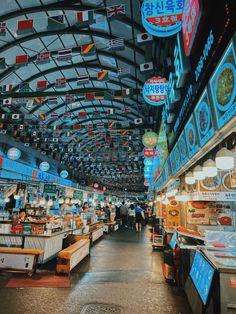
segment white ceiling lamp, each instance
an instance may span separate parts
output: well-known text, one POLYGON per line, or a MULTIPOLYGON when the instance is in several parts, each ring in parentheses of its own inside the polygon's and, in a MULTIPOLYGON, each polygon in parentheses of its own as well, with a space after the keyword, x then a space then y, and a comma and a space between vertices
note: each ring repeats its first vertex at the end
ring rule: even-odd
POLYGON ((60 203, 58 204, 63 204, 64 202, 64 198, 60 197, 62 198, 59 198, 58 202, 60 203))
POLYGON ((193 169, 193 175, 196 180, 203 180, 205 177, 205 173, 204 175, 203 168, 199 165, 197 166, 193 169))
POLYGON ((217 176, 217 172, 218 172, 216 165, 216 163, 211 159, 209 159, 203 163, 203 171, 206 177, 213 177, 217 176))
POLYGON ((185 183, 191 185, 195 184, 196 180, 195 179, 192 172, 189 171, 185 176, 185 183))
POLYGON ((221 170, 230 170, 234 168, 234 155, 231 151, 224 147, 217 152, 215 162, 216 160, 216 167, 221 170))

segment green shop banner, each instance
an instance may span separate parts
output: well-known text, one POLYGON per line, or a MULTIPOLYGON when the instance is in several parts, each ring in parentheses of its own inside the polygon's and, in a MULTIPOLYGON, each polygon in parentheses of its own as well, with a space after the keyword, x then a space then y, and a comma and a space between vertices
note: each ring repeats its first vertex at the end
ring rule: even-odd
POLYGON ((82 191, 74 190, 73 194, 73 198, 76 199, 82 200, 83 198, 83 192, 82 191))
POLYGON ((48 184, 44 184, 44 193, 54 195, 56 195, 57 189, 56 185, 48 184))

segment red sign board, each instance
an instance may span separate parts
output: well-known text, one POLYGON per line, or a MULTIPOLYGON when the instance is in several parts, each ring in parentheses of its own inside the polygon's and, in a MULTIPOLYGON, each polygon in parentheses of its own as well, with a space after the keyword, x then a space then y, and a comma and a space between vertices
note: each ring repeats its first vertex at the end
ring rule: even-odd
POLYGON ((143 152, 145 157, 150 158, 156 156, 156 150, 152 148, 144 148, 143 152))
POLYGON ((200 14, 199 0, 185 0, 184 5, 182 17, 182 26, 183 40, 185 53, 188 57, 190 54, 191 50, 194 40, 198 24, 200 18, 200 14))

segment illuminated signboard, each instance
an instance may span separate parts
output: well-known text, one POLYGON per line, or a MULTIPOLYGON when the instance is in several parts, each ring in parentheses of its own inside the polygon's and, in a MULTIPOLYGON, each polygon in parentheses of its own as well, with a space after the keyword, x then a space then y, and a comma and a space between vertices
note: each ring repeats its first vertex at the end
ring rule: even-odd
POLYGON ((152 148, 156 146, 157 144, 158 137, 156 133, 151 131, 152 132, 147 132, 143 135, 142 140, 143 145, 148 148, 152 148))
POLYGON ((144 173, 151 173, 152 169, 152 167, 150 166, 145 166, 144 169, 144 173))
POLYGON ((170 159, 171 165, 172 173, 174 176, 176 172, 180 169, 181 165, 181 161, 179 148, 178 143, 174 146, 174 147, 170 155, 170 159))
POLYGON ((156 152, 155 153, 155 149, 151 148, 153 149, 145 148, 144 148, 143 152, 145 157, 147 158, 151 158, 155 156, 156 152))
POLYGON ((151 173, 144 173, 144 177, 145 179, 149 179, 151 177, 151 173))
POLYGON ((190 55, 191 49, 195 38, 196 32, 200 18, 201 15, 200 12, 199 0, 185 0, 183 9, 182 20, 182 30, 183 40, 185 53, 188 57, 190 55))
POLYGON ((196 128, 194 120, 194 116, 192 114, 185 128, 186 139, 188 150, 189 156, 190 158, 194 156, 198 151, 199 148, 198 143, 197 137, 196 128))
POLYGON ((151 105, 155 106, 159 106, 164 104, 169 90, 169 86, 168 82, 166 78, 158 77, 152 77, 146 81, 143 87, 143 97, 146 102, 151 105))
POLYGON ((7 157, 12 160, 18 160, 21 156, 21 151, 18 149, 14 147, 13 147, 9 149, 7 153, 7 157))
POLYGON ((148 187, 150 184, 149 180, 147 179, 145 179, 144 182, 144 186, 148 187))
POLYGON ((39 166, 40 170, 45 172, 49 170, 50 168, 50 166, 48 162, 41 162, 39 166))
POLYGON ((149 158, 144 158, 144 165, 147 166, 152 166, 153 162, 153 160, 149 158))
POLYGON ((60 173, 60 177, 65 178, 67 178, 69 175, 68 171, 64 170, 63 169, 60 173))
POLYGON ((166 108, 169 110, 174 108, 173 104, 181 99, 181 95, 180 90, 177 89, 176 84, 177 79, 177 75, 171 72, 170 71, 169 78, 169 91, 167 99, 165 105, 166 103, 166 108))
POLYGON ((145 29, 151 34, 155 36, 162 37, 166 37, 175 34, 181 30, 181 25, 182 15, 184 0, 171 0, 173 1, 165 0, 158 0, 160 1, 152 0, 144 0, 141 9, 142 22, 145 29))
POLYGON ((210 81, 210 88, 213 100, 217 123, 219 130, 231 119, 236 116, 236 59, 235 55, 236 55, 233 43, 232 41, 219 64, 210 81))
POLYGON ((201 254, 200 252, 196 251, 190 272, 190 276, 204 304, 206 304, 211 286, 214 274, 214 269, 206 260, 201 254))
POLYGON ((200 146, 204 146, 214 135, 215 134, 213 122, 210 105, 207 90, 205 89, 195 109, 195 117, 197 126, 197 130, 200 144, 200 146))
POLYGON ((189 159, 187 150, 187 146, 185 136, 185 132, 183 131, 180 136, 178 140, 179 151, 180 155, 181 162, 181 166, 185 165, 189 159))

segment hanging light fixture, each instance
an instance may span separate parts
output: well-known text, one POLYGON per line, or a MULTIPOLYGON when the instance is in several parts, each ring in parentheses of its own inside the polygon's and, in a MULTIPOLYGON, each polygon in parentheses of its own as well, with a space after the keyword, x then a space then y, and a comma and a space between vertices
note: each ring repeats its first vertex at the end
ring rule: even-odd
POLYGON ((213 177, 217 176, 217 171, 218 173, 217 169, 216 164, 212 159, 209 159, 203 163, 203 171, 206 177, 213 177))
POLYGON ((58 202, 60 203, 58 204, 63 204, 64 202, 64 198, 60 197, 62 198, 59 198, 58 202))
POLYGON ((66 198, 65 200, 65 204, 70 204, 70 198, 66 198))
POLYGON ((196 180, 195 179, 192 172, 189 171, 185 176, 185 183, 191 185, 195 184, 196 180))
POLYGON ((225 170, 230 170, 234 168, 234 155, 231 151, 224 147, 217 152, 215 162, 216 160, 216 166, 218 169, 225 170))
POLYGON ((205 173, 204 175, 203 168, 199 165, 197 166, 193 169, 193 175, 196 180, 203 180, 205 177, 205 173))

